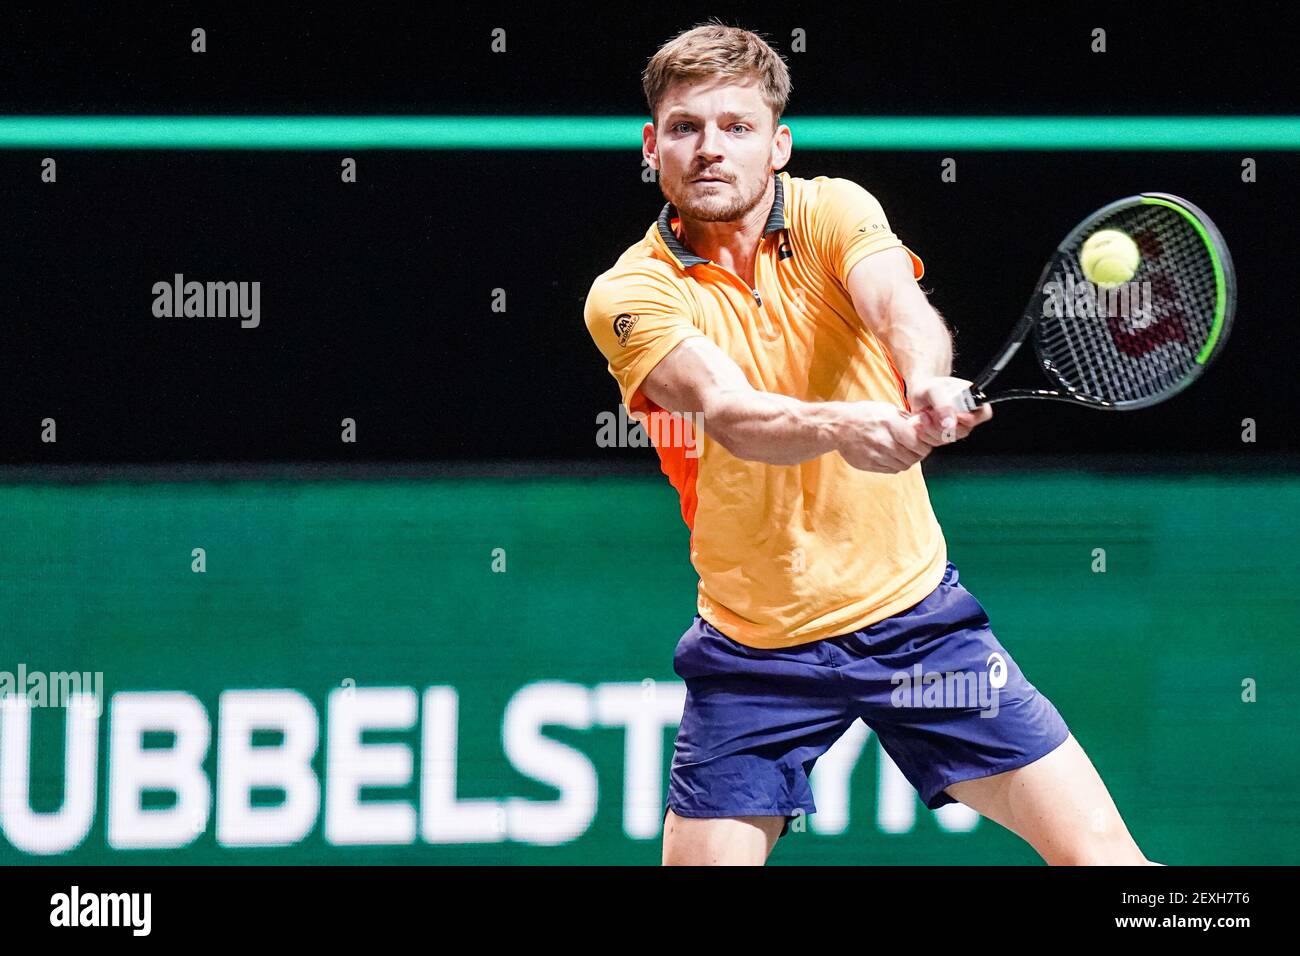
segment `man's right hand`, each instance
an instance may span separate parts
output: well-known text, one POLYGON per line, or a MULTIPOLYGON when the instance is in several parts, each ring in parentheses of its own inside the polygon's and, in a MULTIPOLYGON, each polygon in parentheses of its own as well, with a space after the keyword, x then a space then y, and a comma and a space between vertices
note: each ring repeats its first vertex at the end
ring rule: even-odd
POLYGON ((889 403, 868 401, 843 403, 838 432, 837 448, 842 457, 854 468, 865 471, 890 474, 905 471, 926 457, 932 449, 943 443, 930 437, 922 416, 912 415, 889 403))

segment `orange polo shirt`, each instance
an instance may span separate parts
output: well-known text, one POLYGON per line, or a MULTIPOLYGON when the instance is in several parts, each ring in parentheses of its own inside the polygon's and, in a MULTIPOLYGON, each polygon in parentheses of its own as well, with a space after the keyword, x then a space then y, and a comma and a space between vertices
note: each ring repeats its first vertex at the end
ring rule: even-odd
MULTIPOLYGON (((676 210, 668 203, 655 224, 591 285, 584 311, 586 326, 607 362, 629 414, 667 414, 638 391, 646 376, 678 343, 693 336, 707 336, 737 363, 753 387, 809 402, 873 400, 908 408, 904 385, 883 343, 858 318, 845 284, 850 271, 865 255, 902 246, 874 197, 850 180, 820 176, 809 180, 777 172, 775 197, 756 256, 754 290, 732 271, 692 253, 678 237, 676 210)), ((737 458, 708 434, 707 420, 693 442, 668 441, 671 429, 650 429, 663 470, 679 494, 683 517, 691 531, 691 560, 699 576, 698 613, 734 641, 758 648, 782 648, 851 632, 916 605, 940 583, 947 560, 945 540, 934 516, 919 464, 899 474, 875 474, 854 469, 835 451, 795 465, 774 465, 737 458)), ((918 280, 924 265, 909 251, 918 280)))

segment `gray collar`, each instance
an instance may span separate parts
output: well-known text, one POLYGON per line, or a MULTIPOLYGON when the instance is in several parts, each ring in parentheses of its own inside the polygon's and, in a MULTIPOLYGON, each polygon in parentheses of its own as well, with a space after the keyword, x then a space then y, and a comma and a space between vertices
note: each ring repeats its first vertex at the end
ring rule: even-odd
MULTIPOLYGON (((658 219, 657 225, 660 236, 669 250, 684 268, 711 261, 689 251, 673 232, 670 223, 677 215, 677 211, 673 203, 666 203, 658 219)), ((784 191, 783 184, 779 173, 774 173, 775 187, 774 201, 763 232, 763 237, 785 228, 784 191)))

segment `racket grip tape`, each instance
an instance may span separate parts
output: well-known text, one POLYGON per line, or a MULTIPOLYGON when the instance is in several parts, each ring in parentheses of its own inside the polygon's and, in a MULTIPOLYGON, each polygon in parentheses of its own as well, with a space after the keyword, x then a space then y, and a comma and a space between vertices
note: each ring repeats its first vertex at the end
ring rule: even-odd
POLYGON ((968 387, 958 394, 953 401, 953 406, 961 411, 967 412, 974 411, 979 405, 986 403, 986 397, 981 390, 972 391, 972 388, 968 387))

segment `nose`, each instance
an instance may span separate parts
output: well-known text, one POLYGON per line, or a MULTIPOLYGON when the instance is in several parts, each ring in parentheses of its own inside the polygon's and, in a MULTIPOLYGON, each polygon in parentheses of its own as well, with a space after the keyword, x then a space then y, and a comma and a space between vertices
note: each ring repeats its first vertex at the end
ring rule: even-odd
POLYGON ((704 129, 697 151, 697 156, 721 159, 723 155, 721 148, 722 138, 722 130, 714 124, 707 124, 704 129))

